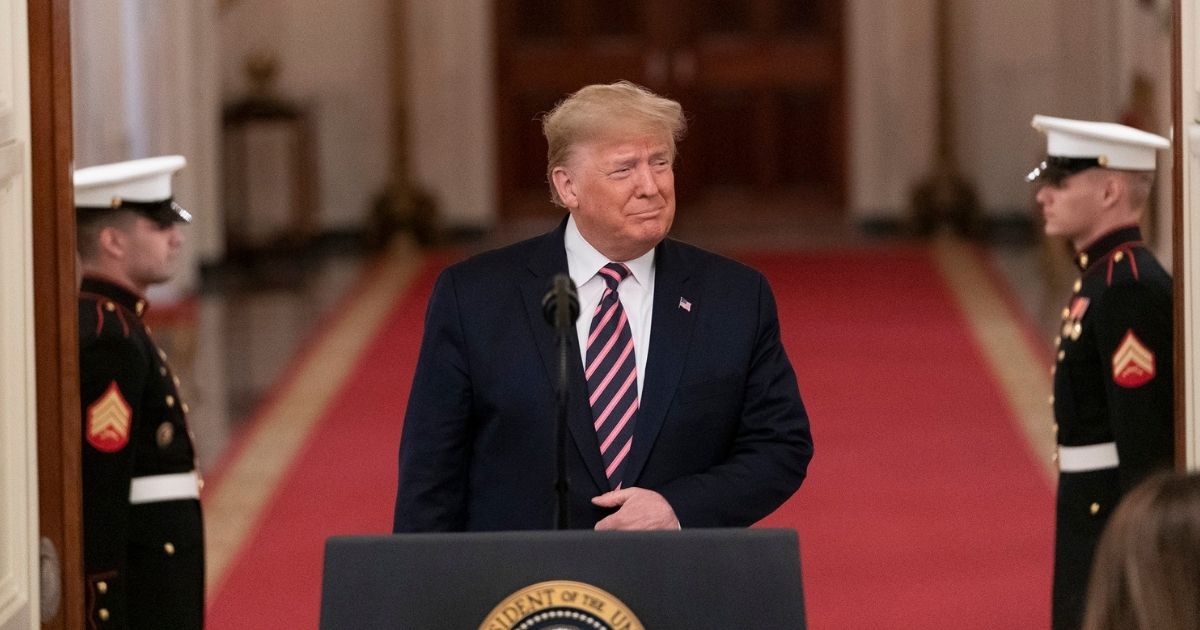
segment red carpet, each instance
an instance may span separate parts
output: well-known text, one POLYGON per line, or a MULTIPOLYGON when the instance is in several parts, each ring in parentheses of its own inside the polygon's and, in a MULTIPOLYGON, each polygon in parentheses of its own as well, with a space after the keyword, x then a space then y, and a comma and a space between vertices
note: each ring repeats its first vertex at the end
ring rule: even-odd
POLYGON ((1048 628, 1053 529, 1053 494, 1035 462, 970 333, 928 253, 914 250, 756 257, 747 260, 769 276, 778 300, 785 342, 813 422, 815 456, 802 491, 761 525, 796 528, 800 534, 807 605, 813 628, 1048 628))
MULTIPOLYGON (((799 530, 810 628, 1032 628, 1048 626, 1053 501, 1051 491, 1032 458, 963 318, 924 250, 885 250, 746 257, 769 276, 778 299, 785 338, 813 423, 816 455, 801 493, 761 525, 799 530)), ((402 298, 297 457, 241 554, 210 601, 209 628, 313 628, 317 627, 323 540, 333 534, 387 532, 390 526, 402 414, 417 353, 425 302, 437 270, 430 266, 402 298)))

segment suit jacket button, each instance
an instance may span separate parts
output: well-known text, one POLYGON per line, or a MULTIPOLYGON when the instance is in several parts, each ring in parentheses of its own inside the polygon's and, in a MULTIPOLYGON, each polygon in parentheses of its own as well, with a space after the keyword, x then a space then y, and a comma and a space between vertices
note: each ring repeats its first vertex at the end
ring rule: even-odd
POLYGON ((164 550, 167 555, 170 556, 174 555, 175 551, 175 547, 172 542, 168 542, 164 544, 164 550))
POLYGON ((1100 509, 1100 505, 1094 501, 1089 508, 1090 514, 1094 516, 1097 515, 1100 509))

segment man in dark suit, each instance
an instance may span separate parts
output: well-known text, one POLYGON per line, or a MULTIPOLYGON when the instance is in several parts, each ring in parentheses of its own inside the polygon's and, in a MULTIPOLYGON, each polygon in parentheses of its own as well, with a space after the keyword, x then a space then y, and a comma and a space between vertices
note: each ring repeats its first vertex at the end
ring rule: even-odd
POLYGON ((1172 280, 1144 244, 1138 225, 1151 194, 1157 151, 1170 146, 1165 138, 1121 125, 1036 116, 1032 125, 1047 135, 1047 159, 1028 176, 1038 186, 1037 201, 1042 205, 1046 234, 1068 238, 1076 252, 1075 262, 1081 274, 1063 314, 1055 367, 1053 403, 1059 472, 1053 593, 1053 627, 1059 630, 1079 628, 1095 548, 1106 522, 1124 493, 1154 469, 1171 467, 1173 454, 1172 280))
POLYGON ((555 331, 544 321, 541 301, 554 274, 568 273, 578 287, 581 314, 569 339, 569 443, 565 465, 569 478, 568 516, 572 528, 618 529, 747 526, 769 514, 792 495, 804 479, 813 448, 808 420, 780 335, 774 296, 762 274, 738 263, 667 238, 675 212, 673 163, 685 123, 680 105, 627 82, 584 87, 544 117, 552 199, 570 215, 551 233, 471 258, 443 271, 430 298, 423 342, 404 424, 394 525, 395 532, 548 529, 555 525, 555 331))
POLYGON ((79 303, 80 371, 83 431, 82 448, 85 595, 90 628, 203 628, 204 607, 204 543, 195 455, 186 420, 187 408, 177 390, 178 381, 143 322, 146 288, 172 278, 182 242, 179 225, 190 221, 190 215, 172 201, 170 177, 186 163, 181 156, 166 156, 81 169, 75 173, 78 245, 83 274, 79 303))

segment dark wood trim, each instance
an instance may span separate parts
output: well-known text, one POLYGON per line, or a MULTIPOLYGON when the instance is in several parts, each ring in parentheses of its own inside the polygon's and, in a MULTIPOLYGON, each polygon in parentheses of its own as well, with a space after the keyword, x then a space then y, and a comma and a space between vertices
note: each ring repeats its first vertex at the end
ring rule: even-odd
POLYGON ((1175 434, 1175 468, 1182 471, 1187 470, 1187 365, 1184 340, 1185 321, 1184 316, 1185 287, 1184 280, 1187 270, 1185 266, 1184 249, 1186 245, 1184 226, 1184 201, 1183 184, 1188 164, 1185 158, 1183 145, 1186 132, 1182 109, 1182 31, 1181 0, 1172 0, 1171 86, 1170 93, 1173 136, 1176 140, 1172 152, 1173 173, 1172 192, 1172 249, 1174 304, 1174 346, 1173 350, 1175 434))
POLYGON ((33 207, 32 226, 37 408, 39 508, 40 534, 55 544, 61 561, 62 599, 57 616, 43 620, 43 628, 75 629, 84 627, 80 475, 81 434, 79 393, 75 238, 72 175, 73 153, 69 0, 28 0, 32 169, 30 175, 33 207))

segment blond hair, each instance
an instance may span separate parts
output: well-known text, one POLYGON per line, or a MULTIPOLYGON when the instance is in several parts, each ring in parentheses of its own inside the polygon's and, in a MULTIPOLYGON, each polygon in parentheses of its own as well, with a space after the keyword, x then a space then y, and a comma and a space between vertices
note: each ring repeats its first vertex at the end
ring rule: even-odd
POLYGON ((542 128, 548 144, 547 163, 547 177, 550 185, 551 199, 556 205, 564 206, 553 184, 553 170, 569 161, 573 148, 589 141, 631 133, 659 135, 667 140, 672 161, 676 154, 676 143, 681 140, 686 130, 686 121, 680 104, 673 100, 659 96, 641 86, 623 80, 608 84, 593 84, 580 89, 562 101, 542 118, 542 128))
POLYGON ((1094 560, 1083 627, 1087 630, 1172 630, 1195 629, 1200 618, 1200 476, 1174 473, 1162 473, 1146 479, 1127 494, 1117 508, 1102 535, 1094 560))

